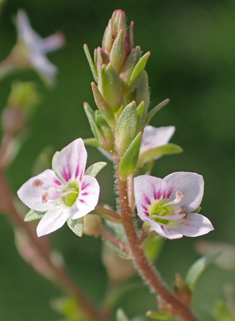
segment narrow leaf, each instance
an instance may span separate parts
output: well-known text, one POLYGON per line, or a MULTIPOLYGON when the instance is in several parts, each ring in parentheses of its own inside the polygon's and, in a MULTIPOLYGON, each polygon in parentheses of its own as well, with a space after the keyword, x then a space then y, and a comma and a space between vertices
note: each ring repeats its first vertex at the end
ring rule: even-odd
POLYGON ((88 61, 88 63, 92 72, 92 74, 94 78, 94 79, 97 83, 98 79, 96 68, 93 62, 92 58, 90 54, 89 48, 88 48, 87 44, 83 44, 85 45, 83 46, 86 57, 88 61))
POLYGON ((150 52, 148 52, 143 56, 142 56, 136 65, 131 75, 129 83, 128 82, 129 87, 133 88, 134 89, 138 82, 139 77, 144 69, 146 65, 148 59, 150 55, 150 52))
POLYGON ((168 313, 161 313, 150 311, 148 311, 146 315, 150 318, 157 320, 170 320, 174 319, 174 316, 172 314, 168 313))
POLYGON ((145 163, 158 158, 164 155, 171 154, 179 153, 182 152, 182 148, 176 144, 170 143, 162 146, 161 146, 148 150, 144 151, 146 152, 141 153, 139 158, 137 168, 139 168, 145 163))
POLYGON ((121 177, 121 179, 125 180, 129 174, 130 175, 133 172, 137 164, 142 137, 143 132, 141 132, 137 134, 135 138, 127 149, 122 158, 121 159, 119 166, 119 170, 118 170, 121 177))
POLYGON ((216 253, 206 256, 203 257, 197 260, 189 269, 186 276, 186 279, 185 279, 191 291, 193 291, 198 280, 201 275, 204 271, 220 254, 221 253, 216 253))
POLYGON ((87 145, 95 147, 99 147, 100 146, 98 141, 96 140, 98 139, 92 138, 86 138, 88 139, 83 139, 84 143, 87 145))
POLYGON ((72 220, 74 219, 69 219, 68 218, 67 223, 69 227, 77 236, 82 237, 83 233, 83 217, 80 218, 72 220))
POLYGON ((98 162, 96 163, 95 163, 86 169, 85 174, 86 175, 90 175, 94 177, 98 176, 96 175, 108 164, 105 162, 98 162))
POLYGON ((24 219, 25 222, 29 222, 35 220, 41 219, 45 213, 46 212, 40 212, 32 210, 30 210, 26 215, 24 219))
POLYGON ((166 99, 153 108, 148 114, 146 118, 146 125, 150 122, 151 118, 162 108, 168 103, 169 103, 170 100, 168 98, 166 99))

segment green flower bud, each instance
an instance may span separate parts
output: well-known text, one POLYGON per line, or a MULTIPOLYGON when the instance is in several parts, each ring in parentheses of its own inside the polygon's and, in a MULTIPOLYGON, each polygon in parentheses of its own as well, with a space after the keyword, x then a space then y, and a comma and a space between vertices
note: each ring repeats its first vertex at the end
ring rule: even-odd
POLYGON ((136 103, 137 102, 133 101, 125 107, 117 121, 115 135, 115 142, 116 148, 120 156, 124 156, 123 155, 131 143, 135 136, 136 131, 137 119, 136 103))
POLYGON ((100 230, 102 222, 102 219, 97 215, 92 214, 88 214, 84 216, 84 222, 83 233, 90 236, 97 235, 101 234, 100 233, 100 230))
POLYGON ((102 71, 102 81, 103 95, 105 100, 110 107, 113 112, 113 113, 117 112, 120 107, 122 106, 123 100, 121 87, 121 83, 117 72, 110 63, 109 63, 107 67, 103 66, 102 71))

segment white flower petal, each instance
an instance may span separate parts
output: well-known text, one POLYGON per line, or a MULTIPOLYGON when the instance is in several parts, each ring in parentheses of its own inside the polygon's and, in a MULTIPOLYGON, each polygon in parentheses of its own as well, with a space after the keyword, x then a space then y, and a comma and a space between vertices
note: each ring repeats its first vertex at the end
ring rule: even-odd
POLYGON ((100 190, 99 184, 95 178, 89 175, 84 175, 82 181, 81 186, 81 190, 79 191, 79 195, 77 200, 73 207, 71 209, 69 214, 69 218, 74 219, 76 219, 82 217, 93 210, 97 204, 98 202, 100 190))
POLYGON ((146 126, 144 129, 143 134, 140 151, 140 153, 144 152, 144 151, 152 149, 161 146, 166 145, 169 141, 174 133, 175 129, 175 127, 173 126, 169 126, 156 128, 152 126, 146 126))
POLYGON ((52 166, 55 171, 58 175, 60 177, 66 182, 73 180, 77 180, 81 181, 82 177, 84 173, 87 159, 87 152, 84 146, 84 141, 80 138, 74 141, 68 145, 59 152, 54 155, 52 162, 52 166))
POLYGON ((136 203, 137 211, 139 216, 142 220, 146 220, 147 219, 145 218, 149 216, 148 211, 149 206, 151 205, 154 200, 158 200, 159 199, 164 195, 165 191, 165 183, 163 179, 147 175, 140 175, 142 176, 135 177, 134 180, 134 192, 136 203))
POLYGON ((47 83, 51 85, 53 84, 55 80, 55 76, 57 72, 57 68, 50 62, 44 54, 35 50, 30 52, 29 58, 33 68, 37 69, 36 70, 39 74, 47 83))
POLYGON ((61 182, 60 181, 52 170, 48 169, 49 170, 46 170, 42 173, 30 179, 25 183, 20 188, 17 193, 22 202, 26 204, 25 205, 34 210, 44 212, 51 208, 53 206, 54 202, 55 201, 49 201, 45 203, 42 202, 42 198, 43 194, 47 191, 43 187, 43 186, 57 187, 61 186, 61 182), (37 179, 43 182, 43 185, 35 188, 32 183, 37 179))
POLYGON ((37 234, 40 238, 40 236, 48 234, 58 229, 62 226, 63 226, 66 221, 68 217, 68 209, 70 209, 63 206, 54 206, 54 207, 47 211, 40 221, 37 227, 37 234))
POLYGON ((200 214, 194 213, 189 213, 186 219, 182 219, 178 224, 175 229, 180 233, 181 233, 186 236, 191 237, 195 237, 206 234, 215 229, 209 219, 204 216, 200 214))
POLYGON ((61 33, 57 33, 55 34, 43 39, 42 43, 41 50, 45 53, 51 52, 56 50, 63 46, 65 41, 64 38, 64 37, 61 33))
POLYGON ((183 200, 179 204, 182 208, 189 212, 195 211, 201 203, 204 191, 204 181, 202 176, 196 173, 186 172, 176 172, 167 176, 163 179, 166 184, 166 198, 173 200, 175 197, 176 192, 180 191, 184 196, 183 200))
POLYGON ((171 226, 156 222, 150 219, 147 219, 147 220, 153 229, 160 235, 165 238, 172 239, 177 239, 183 237, 183 235, 179 232, 170 227, 171 226))
POLYGON ((29 20, 24 10, 22 10, 22 9, 18 11, 17 16, 16 22, 17 26, 18 34, 19 39, 23 41, 30 49, 39 50, 40 50, 41 43, 42 39, 31 27, 29 20))

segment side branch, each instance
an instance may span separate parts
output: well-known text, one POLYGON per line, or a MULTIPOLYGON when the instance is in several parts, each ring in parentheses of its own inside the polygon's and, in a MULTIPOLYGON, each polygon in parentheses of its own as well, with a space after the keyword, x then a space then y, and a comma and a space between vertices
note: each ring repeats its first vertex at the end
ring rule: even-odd
POLYGON ((154 291, 162 297, 165 301, 171 305, 172 309, 172 313, 179 317, 184 321, 199 321, 185 306, 181 304, 173 294, 169 291, 161 280, 159 275, 152 266, 148 260, 144 252, 139 243, 139 239, 134 226, 132 215, 132 211, 129 205, 128 196, 128 192, 127 182, 122 180, 118 176, 118 185, 120 200, 121 211, 123 216, 123 223, 126 234, 132 254, 133 259, 137 266, 141 275, 147 282, 154 291))

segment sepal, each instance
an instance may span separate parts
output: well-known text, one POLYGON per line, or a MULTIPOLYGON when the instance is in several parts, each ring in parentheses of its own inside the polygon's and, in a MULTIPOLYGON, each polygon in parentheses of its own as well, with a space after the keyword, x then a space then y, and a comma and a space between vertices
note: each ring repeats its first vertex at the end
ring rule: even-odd
POLYGON ((74 232, 77 236, 82 237, 83 233, 84 217, 80 217, 82 218, 74 219, 68 219, 67 222, 68 227, 74 232))
POLYGON ((85 175, 90 175, 94 177, 98 176, 96 175, 108 164, 105 162, 98 162, 96 163, 95 163, 87 168, 85 172, 85 175))
POLYGON ((26 215, 24 218, 24 219, 25 222, 29 222, 35 220, 40 220, 43 216, 46 213, 44 212, 35 211, 31 209, 26 215))

